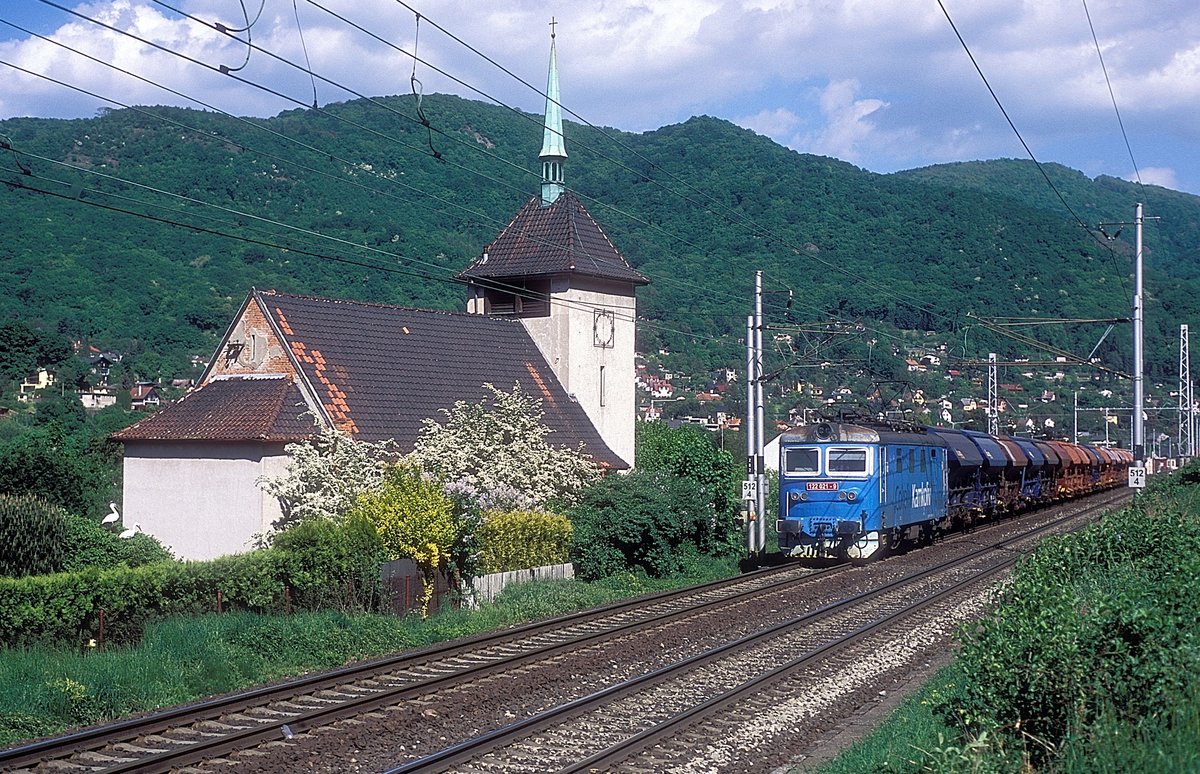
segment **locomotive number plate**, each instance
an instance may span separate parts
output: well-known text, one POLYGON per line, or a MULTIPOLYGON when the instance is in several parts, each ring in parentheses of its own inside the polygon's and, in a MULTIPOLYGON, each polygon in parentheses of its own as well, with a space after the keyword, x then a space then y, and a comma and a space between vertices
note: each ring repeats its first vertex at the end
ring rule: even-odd
POLYGON ((835 481, 811 481, 806 483, 806 490, 811 491, 835 491, 839 489, 839 482, 835 481))

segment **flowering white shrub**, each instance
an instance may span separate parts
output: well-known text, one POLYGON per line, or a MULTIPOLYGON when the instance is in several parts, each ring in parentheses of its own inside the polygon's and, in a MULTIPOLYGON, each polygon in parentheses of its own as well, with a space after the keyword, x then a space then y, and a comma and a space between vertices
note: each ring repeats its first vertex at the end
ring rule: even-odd
MULTIPOLYGON (((388 464, 394 462, 398 456, 394 442, 390 440, 374 443, 359 441, 314 418, 317 434, 312 440, 286 445, 285 450, 291 458, 286 473, 277 477, 260 477, 257 482, 263 491, 278 498, 284 515, 272 525, 276 533, 302 521, 319 518, 338 520, 346 514, 362 494, 379 489, 383 482, 388 464)), ((270 542, 267 534, 262 542, 270 542)))
POLYGON ((407 459, 447 484, 447 492, 457 500, 470 500, 479 510, 540 508, 551 502, 571 504, 577 501, 580 491, 600 478, 600 470, 582 448, 574 450, 550 444, 548 437, 553 431, 542 423, 542 400, 526 393, 516 383, 510 393, 485 383, 492 396, 476 404, 459 401, 450 409, 441 410, 447 419, 443 425, 434 419, 426 419, 414 449, 407 459))

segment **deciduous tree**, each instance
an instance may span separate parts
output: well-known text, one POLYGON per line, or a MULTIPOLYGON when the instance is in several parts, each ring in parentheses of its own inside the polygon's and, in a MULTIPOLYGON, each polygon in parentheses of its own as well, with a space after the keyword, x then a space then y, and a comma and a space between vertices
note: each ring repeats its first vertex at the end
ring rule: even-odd
MULTIPOLYGON (((311 440, 287 445, 284 450, 292 457, 286 471, 281 477, 261 477, 257 483, 265 492, 278 498, 284 515, 273 525, 274 531, 281 531, 296 523, 310 519, 338 519, 347 514, 361 495, 379 488, 383 483, 387 463, 396 459, 395 444, 390 441, 374 443, 360 441, 314 419, 315 433, 311 440)), ((269 534, 263 538, 269 542, 269 534)))
POLYGON ((485 383, 492 396, 478 403, 456 402, 451 409, 443 410, 445 424, 426 418, 420 435, 408 459, 444 482, 469 487, 487 497, 506 492, 520 493, 503 503, 502 508, 544 507, 551 503, 571 504, 577 501, 581 490, 598 479, 601 473, 582 447, 575 449, 552 445, 549 437, 553 431, 542 423, 543 412, 541 399, 524 392, 517 383, 509 393, 485 383))

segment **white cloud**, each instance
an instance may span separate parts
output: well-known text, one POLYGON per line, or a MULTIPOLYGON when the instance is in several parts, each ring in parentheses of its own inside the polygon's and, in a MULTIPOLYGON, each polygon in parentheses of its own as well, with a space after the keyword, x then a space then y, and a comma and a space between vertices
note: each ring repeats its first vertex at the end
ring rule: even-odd
MULTIPOLYGON (((1157 185, 1173 189, 1179 189, 1179 183, 1175 170, 1168 167, 1144 167, 1139 169, 1140 178, 1143 183, 1157 185)), ((1139 176, 1131 172, 1125 179, 1132 181, 1136 181, 1139 176)))
POLYGON ((736 119, 735 123, 743 127, 770 138, 781 144, 786 144, 792 140, 799 128, 803 123, 803 119, 796 113, 786 108, 776 108, 772 110, 764 110, 752 115, 736 119))
POLYGON ((870 119, 879 111, 887 108, 887 102, 874 98, 859 99, 860 84, 854 80, 842 80, 830 84, 820 95, 820 108, 826 122, 824 129, 810 137, 811 153, 831 156, 854 163, 862 162, 863 146, 877 142, 878 126, 870 119))

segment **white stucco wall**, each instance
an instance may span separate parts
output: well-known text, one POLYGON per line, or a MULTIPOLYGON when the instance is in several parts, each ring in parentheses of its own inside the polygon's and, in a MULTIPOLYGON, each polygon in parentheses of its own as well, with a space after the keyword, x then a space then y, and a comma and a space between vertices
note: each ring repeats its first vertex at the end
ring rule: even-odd
POLYGON ((576 278, 570 288, 564 280, 556 280, 552 289, 551 316, 544 318, 523 318, 522 322, 567 391, 575 396, 609 447, 630 465, 634 465, 634 437, 636 418, 636 397, 634 343, 636 300, 632 293, 632 286, 576 278), (595 312, 598 308, 611 310, 616 318, 612 347, 597 347, 595 339, 595 312), (603 400, 601 400, 601 367, 603 371, 603 400))
POLYGON ((252 549, 254 535, 265 531, 281 515, 277 500, 264 494, 255 483, 260 476, 277 476, 286 469, 288 459, 281 444, 172 442, 126 442, 124 459, 123 520, 125 527, 137 523, 143 531, 161 540, 179 559, 204 560, 252 549))

